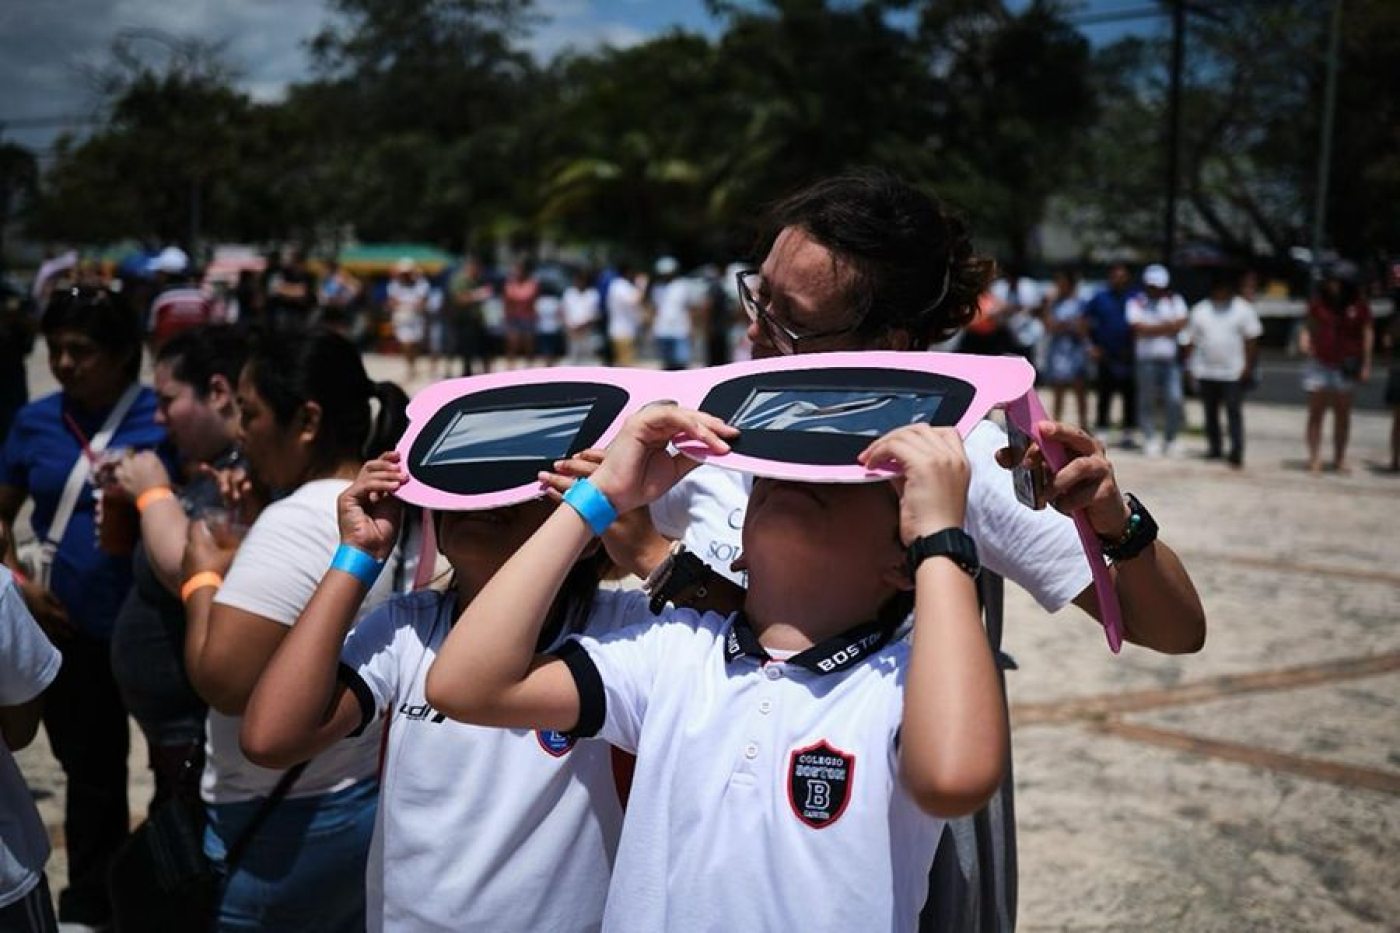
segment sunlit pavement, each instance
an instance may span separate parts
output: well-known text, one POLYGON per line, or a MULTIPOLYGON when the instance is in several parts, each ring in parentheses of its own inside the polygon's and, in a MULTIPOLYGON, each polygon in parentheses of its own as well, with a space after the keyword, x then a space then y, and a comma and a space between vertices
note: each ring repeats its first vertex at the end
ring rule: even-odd
MULTIPOLYGON (((1254 404, 1246 408, 1247 464, 1241 472, 1204 460, 1200 434, 1188 434, 1183 459, 1148 459, 1137 453, 1112 452, 1121 484, 1146 502, 1190 570, 1207 608, 1211 632, 1203 654, 1171 659, 1129 647, 1117 658, 1109 654, 1097 625, 1074 609, 1049 617, 1018 589, 1008 588, 1006 647, 1021 667, 1011 674, 1020 848, 1021 929, 1222 930, 1390 930, 1400 910, 1400 691, 1400 478, 1377 469, 1387 458, 1389 415, 1364 411, 1354 416, 1349 475, 1305 472, 1300 407, 1254 404)), ((61 777, 42 738, 18 757, 57 842, 49 870, 55 890, 63 885, 66 858, 61 843, 61 777)), ((134 729, 132 801, 139 809, 150 794, 138 732, 134 729)), ((370 356, 372 377, 399 379, 402 360, 370 356)), ((39 354, 30 361, 36 392, 51 386, 39 354)), ((1191 402, 1188 417, 1199 426, 1200 408, 1191 402)))

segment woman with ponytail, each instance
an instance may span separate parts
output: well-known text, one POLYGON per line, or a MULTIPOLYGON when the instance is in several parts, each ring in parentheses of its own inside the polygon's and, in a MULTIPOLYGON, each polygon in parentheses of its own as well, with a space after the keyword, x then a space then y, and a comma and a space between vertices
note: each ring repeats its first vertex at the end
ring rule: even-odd
MULTIPOLYGON (((240 721, 255 684, 315 590, 339 545, 336 502, 371 454, 394 445, 405 424, 406 397, 396 385, 371 382, 354 345, 333 331, 317 330, 268 340, 254 349, 238 379, 239 440, 248 472, 221 479, 233 526, 251 525, 245 537, 202 521, 192 522, 184 557, 182 593, 188 618, 186 661, 191 683, 209 705, 207 762, 200 792, 210 814, 204 849, 221 874, 216 926, 217 930, 364 930, 364 870, 377 800, 378 721, 314 758, 302 770, 276 771, 254 766, 238 749, 240 721)), ((383 574, 369 592, 359 612, 368 612, 389 596, 391 575, 383 574)))

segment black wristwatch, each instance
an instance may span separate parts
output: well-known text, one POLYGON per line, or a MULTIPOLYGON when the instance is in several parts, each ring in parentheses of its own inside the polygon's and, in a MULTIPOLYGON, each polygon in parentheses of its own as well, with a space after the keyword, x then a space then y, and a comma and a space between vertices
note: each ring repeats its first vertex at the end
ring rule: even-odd
POLYGON ((1159 527, 1150 514, 1136 497, 1129 492, 1125 498, 1130 511, 1127 529, 1118 539, 1110 541, 1102 538, 1104 555, 1115 563, 1125 561, 1137 556, 1158 538, 1159 527))
POLYGON ((932 534, 917 538, 908 546, 907 553, 908 573, 912 581, 919 566, 927 558, 937 556, 947 556, 963 570, 975 578, 981 570, 974 539, 960 528, 951 527, 932 534))
POLYGON ((694 589, 693 596, 702 599, 708 595, 707 583, 713 570, 696 555, 687 549, 682 541, 677 541, 672 544, 667 556, 652 571, 642 583, 642 591, 649 596, 649 609, 654 614, 660 614, 666 605, 688 590, 694 589))

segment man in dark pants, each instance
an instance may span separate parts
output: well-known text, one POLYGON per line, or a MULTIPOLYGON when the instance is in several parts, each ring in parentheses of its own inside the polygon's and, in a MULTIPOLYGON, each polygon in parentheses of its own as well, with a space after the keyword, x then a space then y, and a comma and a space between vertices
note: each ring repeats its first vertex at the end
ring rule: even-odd
POLYGON ((1085 313, 1090 323, 1090 352, 1097 366, 1097 405, 1095 429, 1102 436, 1106 436, 1110 426, 1111 403, 1115 394, 1122 397, 1123 420, 1119 446, 1130 448, 1136 446, 1137 406, 1133 336, 1126 318, 1126 307, 1130 292, 1131 276, 1125 264, 1116 264, 1109 269, 1108 287, 1094 296, 1086 306, 1085 313))
POLYGON ((1225 456, 1220 421, 1220 406, 1224 404, 1229 435, 1228 458, 1232 467, 1242 467, 1244 454, 1243 403, 1244 392, 1255 371, 1259 338, 1263 328, 1252 305, 1236 294, 1236 276, 1231 270, 1219 270, 1213 278, 1210 295, 1191 309, 1186 333, 1189 343, 1189 365, 1203 405, 1209 460, 1225 456))

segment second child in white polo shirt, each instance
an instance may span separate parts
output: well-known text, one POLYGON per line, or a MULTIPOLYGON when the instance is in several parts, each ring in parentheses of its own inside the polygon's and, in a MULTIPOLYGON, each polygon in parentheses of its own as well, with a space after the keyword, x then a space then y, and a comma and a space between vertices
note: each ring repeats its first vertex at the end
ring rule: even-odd
MULTIPOLYGON (((637 765, 602 928, 615 931, 906 930, 916 927, 943 818, 973 812, 1000 783, 1007 739, 1006 714, 973 588, 975 550, 962 530, 970 470, 957 432, 917 424, 874 442, 862 456, 865 464, 897 463, 904 476, 891 483, 824 485, 756 481, 744 525, 744 561, 749 574, 745 611, 730 617, 679 610, 598 636, 586 635, 550 655, 536 651, 547 610, 569 569, 614 511, 638 508, 668 490, 694 463, 666 449, 682 433, 722 451, 735 430, 705 414, 658 404, 631 417, 594 475, 570 489, 566 502, 481 591, 447 639, 426 679, 432 707, 465 721, 511 728, 542 728, 601 738, 637 755, 637 765), (911 641, 892 638, 911 602, 916 616, 911 641)), ((593 625, 624 608, 612 603, 591 613, 593 625)))
MULTIPOLYGON (((623 818, 611 747, 544 730, 482 728, 448 720, 424 698, 424 678, 460 609, 557 507, 546 499, 484 512, 443 513, 438 517, 439 547, 455 571, 455 585, 444 592, 426 590, 392 598, 350 629, 368 585, 397 539, 402 507, 390 494, 402 483, 398 453, 390 452, 366 464, 357 480, 337 500, 342 547, 308 605, 259 680, 243 719, 241 741, 246 756, 263 766, 284 768, 320 753, 384 715, 387 720, 379 806, 367 870, 367 924, 369 931, 584 931, 598 928, 623 818)), ((598 592, 598 563, 585 555, 573 565, 551 606, 537 648, 547 650, 581 629, 589 606, 598 605, 600 619, 626 617, 602 608, 615 594, 598 592)))

